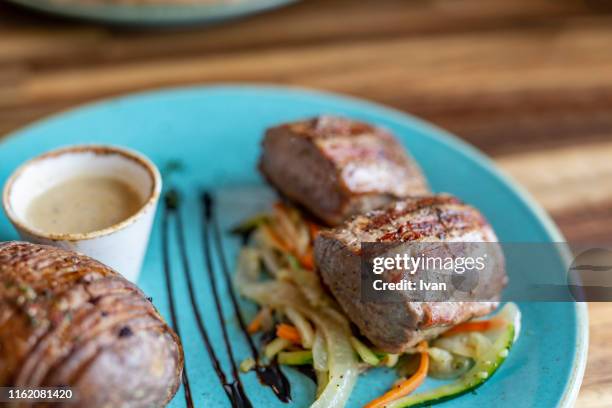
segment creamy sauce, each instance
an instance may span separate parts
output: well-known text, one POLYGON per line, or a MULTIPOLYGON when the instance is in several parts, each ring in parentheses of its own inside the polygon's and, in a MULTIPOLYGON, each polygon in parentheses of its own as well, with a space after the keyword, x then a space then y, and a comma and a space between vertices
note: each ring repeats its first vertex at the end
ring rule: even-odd
POLYGON ((71 179, 51 188, 34 199, 29 206, 26 216, 30 225, 36 229, 48 233, 62 234, 67 233, 86 233, 101 230, 117 224, 135 214, 145 202, 132 187, 121 181, 108 177, 98 177, 92 176, 71 179))

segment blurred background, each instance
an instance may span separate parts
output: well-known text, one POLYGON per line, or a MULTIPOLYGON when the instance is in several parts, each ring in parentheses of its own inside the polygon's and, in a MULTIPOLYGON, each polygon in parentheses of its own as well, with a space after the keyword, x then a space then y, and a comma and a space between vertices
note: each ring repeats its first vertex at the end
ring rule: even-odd
MULTIPOLYGON (((525 186, 550 213, 570 242, 612 244, 612 1, 599 0, 304 0, 272 11, 215 24, 180 26, 146 27, 107 25, 63 19, 33 12, 4 1, 0 4, 0 137, 39 118, 93 100, 151 88, 222 82, 261 82, 316 88, 362 97, 414 114, 443 127, 487 153, 505 170, 525 186)), ((612 304, 590 304, 591 340, 588 367, 578 402, 579 407, 611 407, 612 399, 612 304)))

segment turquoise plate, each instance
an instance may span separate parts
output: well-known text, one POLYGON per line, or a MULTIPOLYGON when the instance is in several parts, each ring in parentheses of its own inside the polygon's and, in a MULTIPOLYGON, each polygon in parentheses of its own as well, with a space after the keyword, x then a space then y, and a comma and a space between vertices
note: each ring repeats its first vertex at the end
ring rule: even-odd
POLYGON ((197 23, 212 23, 240 17, 273 9, 292 3, 298 0, 220 0, 215 4, 187 5, 171 5, 87 4, 79 5, 77 0, 8 0, 16 4, 40 11, 66 17, 83 19, 107 23, 127 25, 161 26, 168 25, 187 25, 197 23))
MULTIPOLYGON (((184 216, 187 220, 188 249, 200 308, 206 317, 206 325, 228 373, 228 361, 223 352, 221 335, 204 270, 199 230, 198 193, 203 188, 210 188, 219 194, 221 224, 225 230, 241 218, 267 204, 271 198, 256 169, 260 141, 265 128, 274 124, 324 113, 341 114, 382 125, 394 131, 418 160, 435 190, 451 192, 480 208, 492 223, 502 241, 529 242, 562 242, 563 238, 548 217, 522 190, 496 169, 490 160, 448 133, 402 113, 370 103, 340 96, 302 90, 259 86, 220 86, 178 89, 142 94, 101 102, 50 118, 14 134, 0 144, 0 183, 4 181, 21 162, 47 150, 76 143, 105 143, 130 147, 146 154, 162 169, 176 160, 183 164, 183 172, 165 178, 165 184, 179 186, 185 197, 184 216)), ((494 406, 499 408, 572 406, 580 385, 585 365, 588 340, 587 312, 584 304, 562 303, 522 303, 523 333, 502 368, 477 391, 440 405, 446 407, 494 406)), ((188 370, 197 407, 226 407, 230 405, 210 364, 188 303, 185 282, 176 264, 174 279, 178 302, 179 322, 188 362, 188 370)), ((256 407, 307 407, 313 400, 315 386, 307 377, 292 369, 285 369, 293 388, 293 403, 286 405, 279 402, 269 389, 261 386, 252 372, 243 376, 247 392, 256 407)), ((139 283, 167 318, 168 304, 163 280, 159 215, 139 283)), ((384 392, 394 381, 393 372, 378 368, 360 378, 348 406, 358 407, 384 392)), ((237 360, 248 356, 247 346, 239 331, 228 300, 225 295, 224 305, 237 360)), ((5 217, 0 217, 0 240, 16 239, 16 234, 5 217)), ((232 265, 239 245, 235 238, 225 235, 224 245, 232 265)), ((185 403, 182 389, 172 402, 171 407, 183 407, 185 403)), ((244 314, 249 318, 254 312, 254 306, 243 301, 244 314)), ((435 385, 429 380, 425 387, 435 385)))

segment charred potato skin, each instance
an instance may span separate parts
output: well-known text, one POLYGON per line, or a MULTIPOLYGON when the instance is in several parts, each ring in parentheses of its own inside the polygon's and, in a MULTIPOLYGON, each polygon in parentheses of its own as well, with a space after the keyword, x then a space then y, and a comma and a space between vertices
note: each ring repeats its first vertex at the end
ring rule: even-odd
MULTIPOLYGON (((65 406, 146 408, 166 406, 179 387, 184 361, 183 351, 179 338, 166 324, 153 305, 136 286, 108 267, 88 257, 62 249, 20 242, 0 243, 0 386, 22 387, 26 388, 68 386, 74 391, 78 404, 67 402, 65 406)), ((44 406, 33 404, 24 406, 44 406)))

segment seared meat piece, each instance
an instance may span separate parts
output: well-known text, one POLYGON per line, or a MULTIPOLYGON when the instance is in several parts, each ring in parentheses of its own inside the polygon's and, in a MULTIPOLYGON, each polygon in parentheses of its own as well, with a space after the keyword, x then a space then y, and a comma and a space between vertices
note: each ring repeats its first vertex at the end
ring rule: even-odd
MULTIPOLYGON (((183 352, 178 337, 165 323, 152 304, 137 287, 109 268, 94 260, 76 253, 52 247, 16 242, 0 243, 0 386, 22 387, 27 388, 38 387, 71 386, 78 404, 52 404, 56 406, 147 408, 166 406, 177 390, 183 366, 183 352)), ((34 402, 19 407, 37 406, 34 402)))
POLYGON ((398 198, 423 195, 429 192, 427 184, 419 168, 400 143, 387 131, 364 123, 337 117, 322 116, 314 119, 280 125, 268 130, 263 141, 263 151, 259 165, 262 173, 282 194, 301 205, 330 225, 337 225, 351 215, 362 213, 385 205, 398 198))
MULTIPOLYGON (((401 200, 383 209, 357 216, 339 227, 321 232, 315 240, 315 260, 324 281, 348 316, 374 345, 389 352, 401 352, 423 340, 433 338, 452 326, 475 317, 485 315, 496 308, 500 293, 507 281, 502 251, 489 253, 487 279, 482 279, 473 291, 466 293, 467 299, 479 301, 455 302, 412 301, 413 294, 403 291, 398 291, 399 301, 383 302, 363 298, 361 288, 361 242, 397 242, 393 253, 408 253, 410 244, 429 242, 440 242, 443 249, 448 242, 498 242, 495 234, 483 216, 475 209, 448 195, 438 195, 421 198, 401 200)), ((380 275, 383 280, 394 282, 393 276, 380 275)), ((498 244, 487 244, 496 248, 498 244)))

